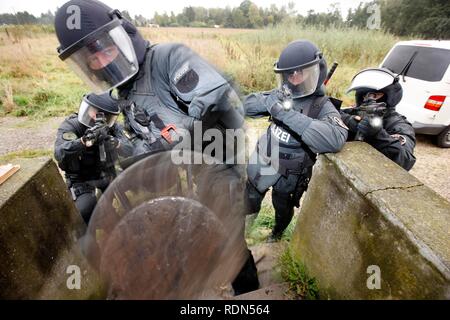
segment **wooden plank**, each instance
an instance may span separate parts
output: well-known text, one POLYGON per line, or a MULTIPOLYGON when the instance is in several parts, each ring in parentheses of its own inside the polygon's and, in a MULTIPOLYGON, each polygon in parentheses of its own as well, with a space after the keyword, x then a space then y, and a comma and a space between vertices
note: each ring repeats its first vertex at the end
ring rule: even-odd
POLYGON ((1 166, 0 167, 0 185, 2 184, 15 173, 20 169, 20 165, 16 165, 9 164, 1 166))

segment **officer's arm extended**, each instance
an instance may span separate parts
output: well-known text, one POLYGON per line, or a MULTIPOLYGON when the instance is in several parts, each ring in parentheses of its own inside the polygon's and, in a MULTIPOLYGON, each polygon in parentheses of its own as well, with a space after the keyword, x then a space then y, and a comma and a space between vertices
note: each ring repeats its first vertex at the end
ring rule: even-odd
POLYGON ((291 130, 300 136, 303 142, 308 145, 313 152, 321 154, 330 152, 334 153, 340 151, 345 143, 347 138, 348 132, 341 120, 339 113, 330 102, 326 102, 323 106, 317 120, 293 110, 286 111, 282 109, 271 113, 273 118, 282 123, 291 130))
POLYGON ((415 163, 416 159, 413 153, 416 142, 414 130, 410 124, 400 116, 397 121, 386 128, 381 129, 375 136, 366 138, 366 142, 371 145, 390 159, 408 171, 412 168, 415 163))
POLYGON ((269 93, 254 93, 247 96, 244 101, 244 105, 245 115, 252 118, 259 118, 263 117, 270 116, 270 114, 267 109, 265 105, 265 99, 267 98, 268 94, 269 93))
POLYGON ((55 158, 59 165, 62 170, 66 170, 67 168, 68 162, 82 154, 85 149, 85 147, 81 141, 81 138, 77 136, 76 132, 76 128, 67 120, 65 120, 58 129, 54 149, 54 154, 55 158))
POLYGON ((198 120, 203 118, 208 112, 215 111, 223 112, 228 111, 231 106, 228 99, 230 92, 234 91, 224 77, 203 59, 186 46, 180 44, 174 47, 170 54, 168 69, 171 90, 176 97, 188 104, 188 115, 198 120))

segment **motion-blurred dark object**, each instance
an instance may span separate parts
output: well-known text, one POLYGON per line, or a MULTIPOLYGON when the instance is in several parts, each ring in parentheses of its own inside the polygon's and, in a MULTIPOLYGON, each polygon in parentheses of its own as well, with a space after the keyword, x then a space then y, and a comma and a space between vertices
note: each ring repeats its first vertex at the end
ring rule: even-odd
MULTIPOLYGON (((247 258, 248 254, 244 237, 243 200, 243 192, 240 179, 240 173, 222 164, 175 165, 173 160, 181 151, 177 150, 155 154, 136 163, 123 172, 113 181, 100 200, 92 216, 87 233, 83 240, 85 252, 90 261, 101 273, 108 285, 108 299, 195 299, 204 296, 208 292, 233 281, 247 258)), ((206 157, 186 150, 184 159, 189 159, 192 164, 195 157, 206 157)))

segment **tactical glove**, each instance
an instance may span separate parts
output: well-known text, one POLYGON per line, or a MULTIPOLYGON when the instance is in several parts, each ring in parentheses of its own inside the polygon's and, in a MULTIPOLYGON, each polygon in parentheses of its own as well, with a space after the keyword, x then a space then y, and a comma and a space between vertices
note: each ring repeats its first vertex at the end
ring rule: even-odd
POLYGON ((364 117, 359 123, 357 127, 359 133, 364 137, 372 137, 376 135, 381 129, 381 127, 379 126, 374 125, 369 117, 364 117))
POLYGON ((284 99, 284 95, 281 91, 277 90, 276 92, 269 95, 266 101, 266 107, 268 112, 274 117, 281 111, 283 110, 283 106, 282 105, 284 99))
POLYGON ((352 132, 356 133, 358 130, 359 121, 356 118, 356 117, 346 113, 341 113, 341 117, 344 123, 349 129, 352 132))
POLYGON ((92 128, 88 128, 82 138, 82 142, 88 147, 91 147, 97 143, 103 138, 107 136, 108 127, 106 125, 102 125, 100 126, 96 126, 92 128))

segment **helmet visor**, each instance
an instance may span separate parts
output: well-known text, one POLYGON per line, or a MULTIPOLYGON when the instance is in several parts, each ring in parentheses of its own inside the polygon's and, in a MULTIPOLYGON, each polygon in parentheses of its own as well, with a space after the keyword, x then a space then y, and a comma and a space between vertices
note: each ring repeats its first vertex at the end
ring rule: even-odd
POLYGON ((128 35, 120 23, 117 23, 105 25, 102 29, 97 31, 76 43, 63 52, 60 56, 96 94, 101 94, 119 86, 134 76, 138 71, 139 67, 133 45, 128 35))
POLYGON ((362 89, 368 91, 372 90, 375 91, 379 91, 388 86, 394 83, 395 77, 391 74, 385 71, 378 69, 368 69, 362 71, 356 75, 353 79, 351 84, 346 93, 353 91, 362 89))
POLYGON ((301 68, 293 69, 277 73, 280 89, 289 88, 292 93, 292 98, 299 98, 311 95, 316 91, 320 74, 320 67, 318 63, 305 68, 301 68))
POLYGON ((96 125, 96 121, 101 119, 100 115, 102 112, 104 116, 104 120, 110 128, 113 126, 118 116, 113 114, 107 113, 90 104, 84 98, 80 105, 78 116, 78 121, 87 127, 91 128, 96 125))

